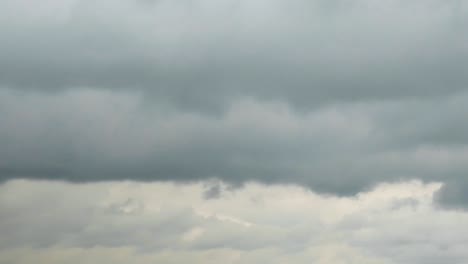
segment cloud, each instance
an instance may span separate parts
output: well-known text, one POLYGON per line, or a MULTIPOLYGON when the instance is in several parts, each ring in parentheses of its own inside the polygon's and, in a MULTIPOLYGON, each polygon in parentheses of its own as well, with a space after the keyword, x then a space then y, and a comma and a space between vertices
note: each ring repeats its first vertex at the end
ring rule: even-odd
MULTIPOLYGON (((249 182, 302 185, 320 193, 352 195, 383 182, 416 179, 446 183, 437 199, 445 205, 466 207, 467 129, 464 123, 466 109, 468 80, 464 71, 468 66, 466 1, 418 0, 407 1, 279 0, 128 1, 47 0, 39 4, 8 0, 0 3, 0 112, 0 180, 18 178, 51 179, 84 182, 120 180, 193 182, 216 179, 237 187, 249 182)), ((206 197, 219 197, 219 190, 215 186, 206 192, 206 197)))
MULTIPOLYGON (((218 179, 236 186, 253 181, 267 183, 304 185, 318 192, 345 195, 352 195, 381 182, 393 182, 405 179, 462 183, 465 177, 467 154, 462 112, 467 98, 465 94, 438 99, 359 103, 332 105, 308 112, 298 112, 282 102, 262 102, 247 98, 232 104, 225 114, 214 116, 146 104, 141 97, 131 93, 120 93, 88 89, 52 95, 4 90, 0 99, 2 108, 0 141, 3 147, 0 152, 2 158, 0 174, 3 180, 14 178, 58 179, 79 182, 111 180, 168 181, 191 182, 209 179, 218 179)), ((457 193, 452 191, 452 197, 440 201, 453 204, 457 203, 457 193)), ((211 191, 207 189, 206 197, 219 196, 216 184, 211 191)))
POLYGON ((12 180, 0 186, 0 208, 3 216, 0 222, 0 262, 17 263, 31 263, 33 259, 53 263, 84 263, 91 260, 111 261, 116 258, 116 262, 154 263, 163 260, 167 263, 181 263, 190 259, 193 263, 223 260, 228 263, 257 263, 261 261, 281 263, 289 259, 295 263, 356 263, 465 263, 468 257, 464 248, 468 242, 463 235, 467 229, 466 212, 441 210, 434 206, 432 197, 441 185, 437 183, 425 184, 416 181, 394 184, 385 184, 351 198, 341 198, 333 196, 322 196, 300 187, 248 184, 244 188, 227 191, 218 199, 204 199, 204 183, 181 185, 165 183, 112 182, 79 184, 52 181, 12 180))
POLYGON ((203 194, 205 199, 216 199, 221 197, 222 193, 222 187, 220 183, 216 182, 207 185, 204 194, 203 194))
POLYGON ((463 71, 467 66, 468 51, 466 47, 466 7, 464 1, 389 1, 384 3, 366 0, 360 1, 305 1, 301 0, 285 1, 235 1, 231 0, 215 1, 206 0, 177 2, 169 1, 48 1, 36 8, 11 1, 3 1, 3 21, 0 30, 2 64, 0 64, 2 85, 35 91, 53 91, 83 87, 141 91, 158 101, 168 101, 180 107, 198 111, 222 109, 233 99, 247 95, 262 99, 284 100, 295 106, 306 109, 331 102, 370 100, 415 96, 422 97, 444 95, 465 89, 468 82, 463 71))

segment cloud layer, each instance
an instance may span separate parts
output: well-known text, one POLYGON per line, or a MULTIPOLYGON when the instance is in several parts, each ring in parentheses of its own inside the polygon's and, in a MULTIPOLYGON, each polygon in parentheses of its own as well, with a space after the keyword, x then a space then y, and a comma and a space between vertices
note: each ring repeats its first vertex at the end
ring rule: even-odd
POLYGON ((251 184, 242 189, 229 190, 223 183, 219 187, 221 191, 218 199, 205 200, 204 194, 216 181, 182 186, 164 183, 106 182, 79 185, 59 182, 14 180, 0 186, 0 209, 2 216, 0 223, 0 263, 87 263, 96 261, 122 263, 185 263, 189 261, 196 263, 257 263, 261 262, 282 263, 286 262, 303 263, 370 263, 374 264, 465 263, 468 258, 465 248, 468 242, 466 236, 468 215, 464 212, 444 211, 434 207, 432 197, 441 184, 436 183, 424 184, 415 181, 381 186, 352 198, 323 197, 306 189, 290 186, 270 186, 251 184))
POLYGON ((237 185, 252 181, 268 183, 293 183, 303 185, 319 192, 351 195, 380 182, 392 182, 404 179, 421 179, 427 181, 442 181, 460 190, 440 197, 454 205, 463 205, 463 193, 467 168, 466 128, 462 124, 467 97, 462 95, 447 98, 421 101, 415 100, 381 103, 365 103, 330 106, 306 113, 298 113, 283 103, 260 102, 249 99, 236 102, 222 116, 215 116, 184 112, 143 104, 141 98, 133 95, 90 90, 82 90, 56 95, 4 92, 1 97, 2 112, 7 114, 1 116, 2 167, 1 176, 4 180, 14 177, 53 179, 64 179, 77 182, 127 179, 147 181, 160 180, 189 182, 215 178, 237 185))
MULTIPOLYGON (((321 193, 352 195, 383 182, 417 179, 427 182, 436 181, 446 184, 436 198, 446 205, 461 207, 468 205, 467 128, 464 124, 468 101, 466 69, 468 69, 467 20, 468 5, 465 1, 419 0, 403 1, 273 0, 127 1, 47 0, 37 4, 24 1, 5 0, 0 5, 0 172, 2 181, 15 178, 55 179, 82 182, 110 180, 166 181, 191 182, 217 178, 236 187, 251 182, 301 185, 321 193)), ((215 189, 207 197, 219 195, 215 189)))
POLYGON ((0 263, 86 263, 96 261, 122 263, 185 263, 189 261, 196 263, 256 263, 263 262, 282 263, 286 262, 303 263, 370 263, 374 264, 465 263, 468 258, 465 248, 468 242, 466 238, 468 214, 462 212, 442 211, 433 207, 432 196, 441 184, 423 184, 417 181, 381 186, 352 198, 323 197, 305 189, 291 186, 270 186, 251 184, 242 189, 230 190, 223 183, 219 187, 221 191, 218 199, 206 200, 203 193, 210 189, 209 181, 203 184, 178 185, 157 183, 113 182, 85 184, 75 184, 55 182, 14 180, 0 186, 0 210, 3 216, 0 221, 0 263))

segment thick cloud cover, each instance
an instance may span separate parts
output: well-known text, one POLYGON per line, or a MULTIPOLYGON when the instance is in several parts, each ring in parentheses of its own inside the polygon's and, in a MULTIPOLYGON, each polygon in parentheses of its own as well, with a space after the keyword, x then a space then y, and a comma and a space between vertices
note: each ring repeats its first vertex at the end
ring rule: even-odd
MULTIPOLYGON (((237 186, 252 181, 267 183, 291 183, 306 186, 318 192, 345 195, 355 194, 378 183, 410 179, 445 183, 437 198, 447 205, 462 207, 468 205, 468 161, 468 129, 464 124, 468 101, 468 45, 468 5, 467 1, 417 0, 404 1, 296 0, 187 0, 129 1, 50 0, 38 2, 7 0, 0 3, 0 176, 4 180, 15 178, 61 179, 79 182, 128 179, 146 181, 159 180, 189 182, 216 178, 237 186)), ((207 198, 220 195, 215 187, 207 198)))
POLYGON ((79 87, 142 90, 158 101, 170 101, 180 107, 198 110, 223 107, 236 97, 243 96, 281 100, 307 108, 330 102, 342 101, 444 95, 465 89, 468 80, 465 73, 468 64, 467 31, 467 8, 464 1, 420 0, 403 1, 297 0, 261 0, 137 1, 123 0, 119 1, 51 0, 36 3, 8 0, 2 2, 0 31, 2 43, 0 70, 2 85, 37 91, 54 91, 79 87))
POLYGON ((127 179, 148 181, 157 180, 194 181, 217 178, 236 185, 251 181, 270 183, 294 183, 304 185, 321 192, 349 195, 380 182, 416 178, 427 181, 440 180, 459 189, 440 196, 454 205, 463 205, 465 175, 468 170, 468 150, 465 146, 467 132, 463 122, 467 96, 463 95, 438 100, 379 103, 365 103, 333 106, 306 113, 296 113, 283 103, 259 103, 248 99, 234 103, 223 116, 210 116, 193 113, 175 111, 143 104, 139 98, 131 95, 89 90, 57 95, 44 95, 4 92, 0 104, 4 115, 0 116, 2 127, 1 132, 2 178, 22 177, 84 181, 127 179))

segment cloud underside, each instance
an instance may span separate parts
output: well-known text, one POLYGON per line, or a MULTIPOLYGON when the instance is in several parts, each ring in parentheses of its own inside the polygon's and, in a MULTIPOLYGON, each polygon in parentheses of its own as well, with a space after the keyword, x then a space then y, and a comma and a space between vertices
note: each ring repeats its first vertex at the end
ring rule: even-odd
POLYGON ((466 233, 468 216, 466 212, 445 211, 435 208, 431 198, 441 185, 437 183, 425 184, 415 181, 389 185, 385 184, 351 198, 321 196, 306 189, 292 186, 272 186, 249 184, 242 189, 231 189, 222 183, 208 182, 180 186, 167 183, 112 182, 80 184, 46 181, 12 180, 0 186, 0 210, 3 214, 0 224, 0 263, 65 263, 76 264, 100 261, 104 263, 196 263, 283 263, 288 262, 299 263, 395 264, 446 263, 463 264, 468 258, 466 233), (217 199, 206 199, 204 193, 214 185, 219 184, 220 193, 217 199))
MULTIPOLYGON (((416 0, 408 1, 306 1, 300 0, 202 1, 43 1, 39 4, 8 0, 0 4, 0 176, 3 181, 16 178, 53 179, 80 182, 118 180, 195 182, 210 179, 219 179, 236 187, 251 182, 301 185, 320 193, 352 195, 380 183, 414 179, 445 184, 437 198, 446 205, 461 207, 468 205, 468 157, 466 117, 468 98, 466 70, 468 66, 467 1, 416 0)), ((213 188, 206 198, 219 196, 219 189, 213 188)))

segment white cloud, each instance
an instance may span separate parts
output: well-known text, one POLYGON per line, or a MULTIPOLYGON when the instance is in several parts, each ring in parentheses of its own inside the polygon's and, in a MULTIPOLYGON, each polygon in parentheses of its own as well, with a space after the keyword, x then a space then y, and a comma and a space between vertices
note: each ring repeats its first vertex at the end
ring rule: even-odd
POLYGON ((0 263, 32 263, 32 258, 51 263, 86 263, 92 259, 106 261, 145 263, 164 260, 168 263, 183 263, 191 259, 193 263, 210 263, 222 259, 227 263, 257 263, 261 261, 280 263, 289 259, 295 263, 309 263, 313 260, 317 263, 426 263, 432 259, 434 263, 461 263, 468 260, 468 254, 460 250, 460 245, 468 245, 468 241, 463 234, 468 230, 468 213, 436 209, 433 204, 433 194, 440 188, 440 184, 425 184, 416 181, 382 185, 353 197, 345 198, 319 195, 300 187, 290 186, 267 186, 256 184, 248 184, 242 189, 229 189, 222 184, 222 195, 217 199, 204 199, 205 183, 179 185, 167 183, 151 183, 119 182, 76 184, 44 181, 12 180, 0 186, 0 209, 2 216, 0 223, 0 263))

